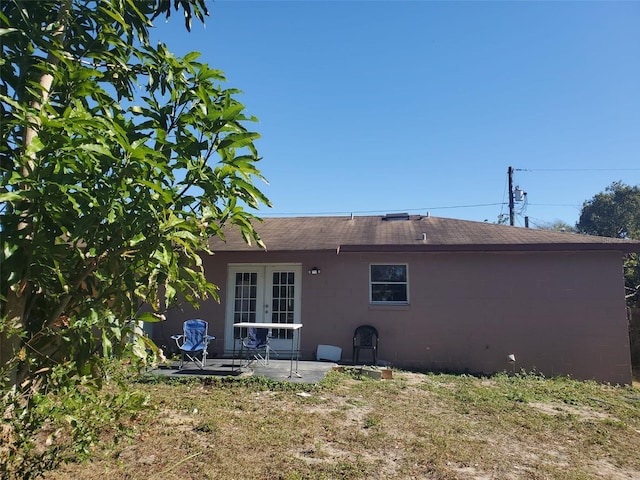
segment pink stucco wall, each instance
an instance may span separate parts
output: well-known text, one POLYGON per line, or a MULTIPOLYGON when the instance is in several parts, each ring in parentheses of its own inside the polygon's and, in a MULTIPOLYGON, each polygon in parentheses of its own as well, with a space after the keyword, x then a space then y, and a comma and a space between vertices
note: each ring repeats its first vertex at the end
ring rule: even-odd
POLYGON ((535 370, 547 375, 570 375, 575 378, 625 384, 631 381, 630 351, 625 306, 621 255, 615 252, 463 253, 402 253, 266 252, 220 253, 205 259, 205 268, 210 279, 221 287, 220 302, 208 301, 196 312, 190 309, 171 312, 168 322, 154 326, 153 337, 160 346, 170 344, 169 335, 180 331, 182 320, 196 316, 209 320, 211 333, 218 338, 212 350, 219 355, 223 354, 223 346, 227 272, 227 263, 266 263, 293 262, 302 264, 302 358, 312 359, 318 344, 336 345, 343 349, 343 360, 351 359, 351 340, 354 328, 362 324, 373 324, 380 332, 379 359, 390 362, 393 366, 455 372, 490 373, 515 368, 506 362, 509 354, 516 356, 515 369, 535 370), (370 263, 407 263, 409 267, 409 305, 395 306, 369 305, 368 281, 370 263), (313 276, 306 273, 313 266, 319 267, 322 274, 313 276))

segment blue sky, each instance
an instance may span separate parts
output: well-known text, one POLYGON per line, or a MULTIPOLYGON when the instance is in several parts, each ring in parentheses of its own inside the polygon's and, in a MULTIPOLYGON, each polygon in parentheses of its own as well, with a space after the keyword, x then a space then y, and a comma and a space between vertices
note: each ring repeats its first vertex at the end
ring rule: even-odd
MULTIPOLYGON (((415 1, 250 1, 218 0, 210 4, 205 28, 194 20, 192 32, 188 34, 179 15, 156 21, 154 38, 164 42, 176 55, 199 50, 202 61, 225 72, 229 86, 241 89, 240 101, 261 121, 251 127, 263 136, 256 144, 263 159, 260 166, 269 183, 262 188, 275 206, 259 213, 264 216, 379 214, 391 212, 427 213, 434 216, 496 222, 500 213, 508 214, 507 168, 515 167, 514 183, 528 193, 526 212, 533 226, 560 220, 573 225, 578 219, 582 203, 616 180, 635 186, 640 182, 640 2, 439 2, 415 1)), ((523 215, 516 215, 516 225, 524 225, 523 215)))

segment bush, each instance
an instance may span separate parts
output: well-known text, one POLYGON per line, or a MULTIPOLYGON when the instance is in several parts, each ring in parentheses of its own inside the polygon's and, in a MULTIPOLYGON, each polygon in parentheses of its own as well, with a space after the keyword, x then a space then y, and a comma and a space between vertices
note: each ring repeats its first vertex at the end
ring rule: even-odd
POLYGON ((0 410, 2 417, 0 431, 0 471, 4 472, 3 479, 34 479, 55 468, 61 463, 72 460, 86 460, 99 438, 108 434, 114 443, 132 432, 123 425, 139 413, 146 403, 146 396, 131 391, 125 382, 129 372, 120 371, 103 385, 101 381, 87 377, 69 376, 68 369, 60 367, 54 371, 48 384, 34 380, 19 393, 14 389, 5 394, 0 400, 0 410))

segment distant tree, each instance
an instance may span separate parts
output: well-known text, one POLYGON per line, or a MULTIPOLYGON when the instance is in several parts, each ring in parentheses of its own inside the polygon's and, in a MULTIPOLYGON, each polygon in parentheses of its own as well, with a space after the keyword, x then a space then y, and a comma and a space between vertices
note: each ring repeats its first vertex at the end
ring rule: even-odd
MULTIPOLYGON (((590 200, 584 202, 579 220, 576 226, 577 232, 618 238, 629 238, 640 239, 640 188, 636 186, 630 186, 620 182, 614 182, 606 188, 604 192, 599 193, 590 200)), ((638 306, 640 302, 640 272, 638 254, 629 254, 625 261, 625 282, 627 302, 629 306, 638 306)))
POLYGON ((15 430, 1 428, 0 453, 12 452, 19 468, 26 457, 15 445, 26 445, 22 432, 48 417, 36 403, 55 391, 84 392, 89 384, 99 385, 106 358, 127 356, 140 360, 157 351, 138 327, 139 321, 161 321, 164 312, 180 299, 193 303, 209 296, 216 297, 216 286, 206 280, 200 254, 209 251, 208 242, 226 224, 237 225, 247 241, 261 242, 251 223, 256 217, 247 210, 269 202, 253 182, 263 178, 255 165, 259 158, 253 141, 260 136, 245 126, 256 119, 245 114, 243 105, 235 98, 240 91, 223 87, 224 75, 198 60, 198 52, 176 57, 162 44, 152 45, 148 37, 153 18, 180 9, 189 30, 192 17, 205 18, 207 0, 3 0, 0 4, 0 226, 0 388, 7 403, 3 421, 13 417, 15 430), (150 306, 151 312, 140 311, 142 304, 150 306), (25 421, 40 412, 40 420, 25 421))
POLYGON ((550 230, 562 232, 575 232, 577 228, 561 220, 556 220, 552 222, 545 222, 537 224, 536 223, 536 227, 540 229, 550 230))
POLYGON ((606 188, 604 192, 599 193, 590 200, 584 202, 578 223, 576 227, 579 232, 596 235, 619 238, 640 238, 640 188, 636 186, 630 186, 620 182, 614 182, 606 188))

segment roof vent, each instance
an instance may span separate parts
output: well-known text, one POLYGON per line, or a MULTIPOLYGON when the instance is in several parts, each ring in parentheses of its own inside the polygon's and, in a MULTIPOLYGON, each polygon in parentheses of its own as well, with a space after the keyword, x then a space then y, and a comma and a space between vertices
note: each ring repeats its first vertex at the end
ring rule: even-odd
POLYGON ((382 218, 383 221, 405 221, 410 219, 410 217, 408 213, 394 213, 392 214, 387 214, 383 217, 382 218))

